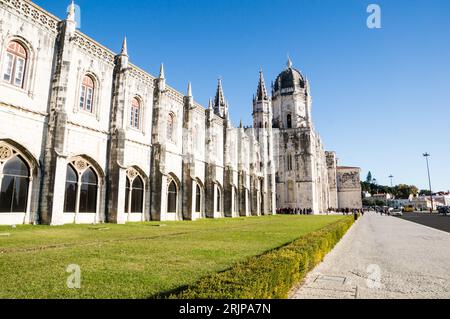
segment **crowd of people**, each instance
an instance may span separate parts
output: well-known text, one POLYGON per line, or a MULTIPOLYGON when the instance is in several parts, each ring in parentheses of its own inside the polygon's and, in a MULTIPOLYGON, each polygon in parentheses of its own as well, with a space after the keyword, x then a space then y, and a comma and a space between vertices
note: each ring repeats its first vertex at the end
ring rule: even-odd
POLYGON ((364 215, 364 209, 357 209, 343 208, 339 209, 331 208, 328 211, 328 213, 339 213, 344 215, 359 214, 364 215))
MULTIPOLYGON (((277 209, 277 214, 292 215, 309 215, 313 214, 313 210, 310 208, 306 209, 298 208, 287 207, 289 208, 285 208, 277 209)), ((358 214, 364 215, 364 210, 362 209, 358 209, 342 208, 338 209, 334 208, 330 208, 327 210, 327 214, 336 213, 345 215, 358 214)))
POLYGON ((290 208, 285 208, 277 209, 277 214, 292 215, 310 215, 314 212, 313 211, 311 208, 307 209, 295 208, 288 207, 290 208))
MULTIPOLYGON (((363 210, 365 209, 357 209, 343 208, 339 209, 333 208, 329 208, 326 213, 328 214, 335 213, 346 215, 353 215, 355 219, 356 220, 357 220, 359 216, 364 216, 365 211, 363 210)), ((313 215, 313 211, 310 207, 309 209, 295 208, 287 207, 289 208, 285 208, 277 209, 277 214, 288 215, 313 215)))

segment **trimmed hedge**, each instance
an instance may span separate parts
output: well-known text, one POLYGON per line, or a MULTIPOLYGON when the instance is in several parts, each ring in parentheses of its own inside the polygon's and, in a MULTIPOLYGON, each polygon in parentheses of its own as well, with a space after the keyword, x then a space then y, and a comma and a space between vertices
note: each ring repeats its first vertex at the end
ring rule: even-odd
POLYGON ((317 231, 310 233, 287 245, 259 256, 254 257, 233 266, 229 270, 206 277, 196 283, 170 295, 169 298, 184 299, 286 299, 290 290, 306 276, 333 248, 345 234, 354 222, 353 215, 317 231))

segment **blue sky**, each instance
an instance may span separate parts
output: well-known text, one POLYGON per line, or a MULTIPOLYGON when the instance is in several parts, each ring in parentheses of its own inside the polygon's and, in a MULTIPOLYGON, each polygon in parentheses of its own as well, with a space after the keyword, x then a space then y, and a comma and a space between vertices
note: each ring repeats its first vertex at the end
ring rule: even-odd
MULTIPOLYGON (((259 68, 263 68, 268 86, 285 67, 287 53, 291 56, 295 66, 309 78, 312 86, 314 122, 328 150, 336 150, 341 164, 362 166, 364 177, 370 169, 380 184, 389 184, 389 174, 395 175, 394 183, 415 184, 422 188, 428 188, 426 165, 421 153, 432 153, 431 168, 434 190, 450 190, 450 1, 446 0, 251 0, 134 0, 130 1, 94 0, 77 0, 81 10, 81 30, 115 52, 119 51, 123 37, 127 35, 129 54, 132 62, 157 76, 160 62, 164 62, 168 83, 182 92, 186 90, 188 80, 192 82, 194 98, 204 105, 215 92, 218 77, 222 76, 226 98, 230 101, 231 118, 236 125, 242 117, 245 124, 251 125, 251 99, 256 90, 259 68), (368 29, 366 7, 372 3, 380 5, 382 12, 382 29, 368 29)), ((59 17, 64 17, 69 0, 35 0, 37 4, 59 17)))

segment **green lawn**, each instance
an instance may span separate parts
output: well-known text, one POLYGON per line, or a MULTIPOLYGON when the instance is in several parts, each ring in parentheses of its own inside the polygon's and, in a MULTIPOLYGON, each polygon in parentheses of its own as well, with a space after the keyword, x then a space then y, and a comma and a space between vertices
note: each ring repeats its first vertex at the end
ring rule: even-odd
POLYGON ((236 219, 201 220, 193 222, 157 222, 120 225, 70 225, 59 227, 37 226, 20 226, 14 229, 10 227, 0 226, 0 298, 148 298, 159 292, 170 290, 195 282, 205 275, 225 270, 235 263, 251 256, 258 255, 291 242, 304 234, 321 228, 344 217, 341 216, 268 216, 236 219), (69 264, 78 264, 81 269, 81 289, 68 289, 66 283, 68 276, 66 269, 69 264))

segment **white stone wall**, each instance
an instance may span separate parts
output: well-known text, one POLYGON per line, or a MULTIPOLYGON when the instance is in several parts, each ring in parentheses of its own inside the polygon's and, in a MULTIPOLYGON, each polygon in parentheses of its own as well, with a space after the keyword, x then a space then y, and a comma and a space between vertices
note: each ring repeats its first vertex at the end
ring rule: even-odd
MULTIPOLYGON (((6 1, 0 1, 0 68, 1 72, 0 87, 0 141, 11 142, 27 153, 25 159, 31 162, 39 163, 43 155, 43 140, 46 127, 46 115, 48 115, 50 82, 52 73, 52 61, 54 53, 54 44, 57 36, 55 18, 50 16, 47 23, 43 23, 38 19, 32 23, 27 20, 25 14, 26 10, 20 5, 6 1), (18 41, 26 48, 28 59, 28 63, 24 77, 24 83, 22 88, 18 88, 3 81, 3 76, 6 48, 10 41, 18 41)), ((1 213, 0 218, 0 224, 19 224, 32 222, 36 220, 38 207, 39 173, 38 167, 34 167, 33 177, 30 181, 32 193, 28 205, 29 213, 1 213)), ((36 13, 40 16, 40 12, 36 13)))
POLYGON ((337 209, 339 207, 338 203, 337 184, 337 173, 336 168, 337 164, 336 153, 334 152, 327 152, 326 157, 327 155, 327 166, 329 185, 329 208, 337 209))
POLYGON ((338 192, 338 200, 339 208, 343 209, 347 208, 354 209, 358 209, 362 208, 362 194, 360 180, 360 169, 353 167, 338 167, 337 170, 338 192))
POLYGON ((286 206, 312 208, 317 212, 324 211, 332 198, 329 185, 330 170, 327 166, 324 148, 310 121, 311 100, 308 88, 265 101, 260 113, 255 116, 255 123, 271 122, 272 117, 282 131, 278 134, 233 127, 228 119, 228 104, 224 104, 222 118, 194 102, 192 96, 186 96, 165 84, 165 77, 154 77, 130 63, 126 46, 120 54, 116 54, 82 33, 71 29, 75 22, 68 20, 61 21, 29 1, 21 0, 0 0, 0 65, 2 71, 6 47, 9 41, 17 40, 27 48, 28 58, 24 88, 16 88, 0 80, 0 143, 8 143, 22 151, 33 170, 28 211, 24 214, 0 214, 0 224, 27 223, 38 221, 39 205, 44 201, 50 212, 50 224, 57 225, 68 223, 96 223, 105 221, 111 212, 118 223, 148 220, 154 212, 150 212, 150 182, 162 182, 158 193, 160 220, 180 220, 186 217, 186 197, 195 202, 195 193, 183 194, 187 176, 193 190, 198 182, 204 191, 202 213, 190 212, 192 220, 203 217, 213 206, 212 217, 225 217, 225 202, 217 212, 217 192, 222 191, 222 202, 226 198, 233 201, 231 216, 263 214, 262 197, 276 196, 280 207, 286 206), (93 167, 99 180, 96 213, 87 214, 80 212, 76 214, 64 212, 64 204, 67 166, 75 158, 80 158, 93 167), (125 186, 129 169, 134 169, 144 180, 144 212, 135 214, 125 212, 125 186), (93 78, 95 88, 93 113, 83 112, 79 106, 81 85, 85 74, 93 78), (178 189, 177 214, 167 213, 167 187, 171 179, 176 181, 178 189), (133 128, 130 123, 131 103, 135 97, 140 103, 140 128, 133 128), (285 133, 287 113, 292 115, 292 125, 298 132, 287 137, 285 133), (170 113, 174 115, 174 138, 167 138, 167 119, 170 113), (292 172, 286 169, 286 156, 291 154, 293 162, 292 172), (41 197, 39 184, 45 180, 45 185, 46 199, 41 197), (208 209, 205 200, 207 187, 215 187, 211 190, 208 209), (280 177, 271 195, 269 185, 274 184, 276 171, 280 177), (291 199, 287 198, 289 182, 293 185, 291 199), (116 198, 106 198, 108 188, 114 192, 116 198), (233 202, 236 197, 240 197, 239 210, 233 202), (57 42, 58 30, 63 30, 67 29, 57 42), (156 162, 158 167, 153 167, 154 156, 162 156, 156 162), (210 167, 213 176, 206 175, 210 167), (247 203, 242 210, 243 197, 247 203))

